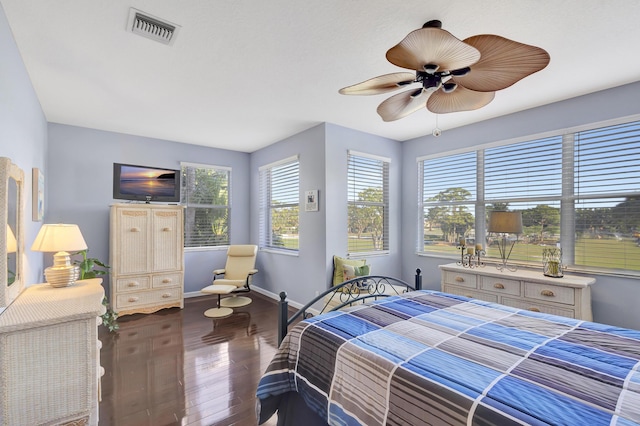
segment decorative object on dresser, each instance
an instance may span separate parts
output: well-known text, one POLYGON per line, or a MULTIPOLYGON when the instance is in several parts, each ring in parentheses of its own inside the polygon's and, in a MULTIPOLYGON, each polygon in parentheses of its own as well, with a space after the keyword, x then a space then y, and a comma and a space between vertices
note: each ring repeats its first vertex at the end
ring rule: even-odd
POLYGON ((144 204, 116 204, 111 206, 110 225, 111 305, 120 316, 135 313, 151 313, 164 308, 175 307, 183 308, 184 247, 183 220, 183 207, 176 205, 144 204))
POLYGON ((79 277, 80 273, 80 267, 71 263, 70 251, 87 250, 87 245, 78 226, 74 224, 44 224, 41 228, 31 248, 32 251, 47 252, 55 252, 53 266, 47 267, 45 270, 46 281, 53 287, 65 287, 74 284, 79 277))
POLYGON ((485 265, 481 258, 486 254, 481 244, 476 244, 475 247, 466 247, 466 239, 461 237, 459 240, 459 244, 457 247, 461 252, 461 260, 456 262, 456 264, 465 267, 469 268, 484 267, 485 265))
POLYGON ((104 314, 102 279, 79 280, 72 287, 54 288, 47 284, 29 285, 0 316, 0 425, 51 425, 70 424, 97 425, 100 388, 100 378, 103 372, 100 362, 100 345, 97 329, 100 315, 104 314))
POLYGON ((489 221, 488 232, 493 233, 501 234, 501 238, 498 242, 498 246, 501 259, 501 263, 496 266, 500 270, 516 271, 516 267, 507 265, 507 262, 516 243, 518 234, 522 233, 523 229, 522 222, 522 216, 520 211, 508 212, 510 211, 492 211, 489 215, 489 221), (508 248, 507 237, 508 234, 516 234, 516 239, 512 241, 511 245, 507 254, 507 246, 508 248))
POLYGON ((596 282, 595 278, 572 275, 565 275, 562 281, 546 277, 541 272, 532 270, 508 271, 469 269, 453 264, 440 265, 441 273, 441 290, 444 292, 501 304, 517 308, 592 321, 590 286, 596 282))
POLYGON ((543 255, 543 271, 544 275, 555 278, 559 278, 563 277, 562 254, 561 248, 543 248, 542 257, 543 255))

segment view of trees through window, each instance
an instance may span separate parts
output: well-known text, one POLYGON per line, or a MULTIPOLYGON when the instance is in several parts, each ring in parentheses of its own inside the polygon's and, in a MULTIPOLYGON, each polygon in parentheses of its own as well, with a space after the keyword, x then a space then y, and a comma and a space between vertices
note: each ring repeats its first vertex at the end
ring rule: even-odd
POLYGON ((348 156, 348 201, 347 205, 348 213, 348 253, 355 253, 378 252, 388 250, 388 198, 389 160, 350 152, 348 156))
POLYGON ((184 164, 182 168, 181 191, 182 204, 186 206, 185 215, 185 247, 205 247, 225 245, 229 245, 229 218, 230 202, 229 195, 230 169, 211 166, 193 165, 184 164))
POLYGON ((486 233, 489 214, 492 210, 521 211, 524 231, 519 235, 507 235, 508 240, 516 240, 510 260, 541 263, 543 247, 561 246, 564 264, 587 268, 640 271, 640 122, 633 122, 543 139, 424 160, 420 161, 421 210, 423 219, 419 252, 460 254, 457 245, 461 237, 471 244, 482 244, 488 257, 498 258, 497 236, 486 233), (445 170, 465 171, 458 180, 445 170), (484 170, 483 176, 477 176, 476 170, 484 170))
POLYGON ((260 170, 260 204, 261 208, 260 215, 260 247, 265 247, 288 250, 299 250, 299 206, 300 202, 299 185, 299 162, 296 156, 271 165, 264 166, 260 170))

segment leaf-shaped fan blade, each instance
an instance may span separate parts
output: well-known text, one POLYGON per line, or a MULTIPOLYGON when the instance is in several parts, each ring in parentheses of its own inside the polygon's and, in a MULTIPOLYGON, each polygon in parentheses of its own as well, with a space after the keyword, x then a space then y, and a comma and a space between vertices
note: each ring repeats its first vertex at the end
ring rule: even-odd
POLYGON ((524 44, 496 35, 477 35, 464 40, 464 42, 478 49, 481 53, 481 59, 471 66, 471 71, 464 76, 452 77, 455 82, 467 88, 475 91, 490 92, 505 89, 520 80, 546 67, 550 60, 549 54, 543 49, 533 46, 524 44))
POLYGON ((425 71, 424 66, 428 64, 439 64, 439 70, 452 70, 467 67, 477 62, 480 58, 480 52, 475 48, 463 42, 448 32, 438 28, 423 28, 411 32, 399 43, 387 51, 386 56, 387 60, 397 66, 418 71, 425 71))
POLYGON ((434 113, 439 114, 449 113, 463 111, 468 111, 478 109, 488 104, 494 99, 495 92, 479 92, 470 90, 458 85, 455 90, 449 93, 439 90, 432 94, 429 98, 426 105, 428 110, 434 113))
POLYGON ((384 101, 378 106, 377 111, 385 122, 394 121, 407 116, 416 111, 424 107, 429 96, 429 95, 434 92, 421 89, 406 91, 392 96, 384 101))
POLYGON ((396 73, 388 74, 372 78, 363 82, 340 89, 339 93, 347 95, 374 95, 394 91, 415 81, 415 74, 411 73, 402 72, 400 73, 396 73))

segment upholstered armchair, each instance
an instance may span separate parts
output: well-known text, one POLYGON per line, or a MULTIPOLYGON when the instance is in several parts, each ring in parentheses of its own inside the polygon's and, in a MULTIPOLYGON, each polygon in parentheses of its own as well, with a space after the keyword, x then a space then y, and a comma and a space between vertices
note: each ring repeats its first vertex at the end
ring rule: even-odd
POLYGON ((224 269, 215 269, 213 272, 213 281, 212 285, 220 285, 233 286, 236 288, 229 293, 233 297, 227 297, 221 300, 220 306, 233 308, 248 305, 253 301, 248 297, 238 296, 238 294, 250 292, 250 288, 252 277, 259 271, 255 268, 255 264, 257 253, 257 245, 232 245, 228 247, 226 263, 224 269))

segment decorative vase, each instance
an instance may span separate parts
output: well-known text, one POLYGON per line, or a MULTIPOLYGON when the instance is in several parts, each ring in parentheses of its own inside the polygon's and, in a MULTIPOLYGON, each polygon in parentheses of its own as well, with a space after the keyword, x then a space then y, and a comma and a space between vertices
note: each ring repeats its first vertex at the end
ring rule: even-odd
POLYGON ((560 248, 544 248, 542 253, 543 261, 543 274, 546 276, 557 278, 563 277, 562 252, 560 248))

